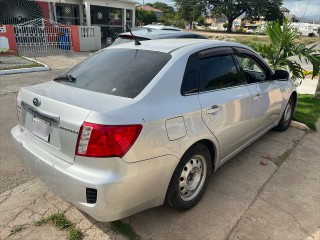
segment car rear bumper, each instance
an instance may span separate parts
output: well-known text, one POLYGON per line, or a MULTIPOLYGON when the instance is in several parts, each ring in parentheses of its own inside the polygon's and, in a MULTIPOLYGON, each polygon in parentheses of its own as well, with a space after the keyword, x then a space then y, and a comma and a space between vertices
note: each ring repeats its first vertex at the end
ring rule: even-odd
POLYGON ((163 156, 144 161, 129 164, 118 158, 94 158, 76 157, 74 164, 71 164, 53 155, 30 140, 25 133, 23 128, 19 125, 11 130, 14 145, 23 162, 32 173, 48 186, 48 188, 65 200, 71 203, 97 220, 102 221, 113 221, 133 214, 143 210, 163 204, 167 188, 173 172, 178 162, 178 159, 170 155, 163 156), (87 190, 91 191, 91 201, 92 199, 92 189, 97 190, 96 199, 96 203, 88 203, 87 190))

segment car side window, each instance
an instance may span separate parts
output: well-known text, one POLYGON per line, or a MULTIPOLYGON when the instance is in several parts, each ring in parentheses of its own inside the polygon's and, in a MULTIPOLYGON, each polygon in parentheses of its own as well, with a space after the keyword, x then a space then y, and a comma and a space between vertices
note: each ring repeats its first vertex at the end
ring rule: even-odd
POLYGON ((195 35, 195 38, 200 39, 207 39, 209 38, 201 35, 195 35))
POLYGON ((207 37, 200 35, 194 34, 196 35, 189 34, 185 35, 182 35, 176 38, 190 38, 195 39, 193 38, 200 39, 209 39, 207 37))
POLYGON ((237 86, 242 84, 239 79, 239 75, 232 55, 213 56, 212 57, 204 58, 199 60, 199 73, 201 85, 201 90, 206 91, 219 89, 237 86))
POLYGON ((254 83, 261 82, 267 80, 267 76, 265 72, 253 59, 248 56, 244 54, 237 54, 237 56, 236 56, 239 62, 240 66, 241 66, 246 77, 248 83, 254 83))
POLYGON ((197 93, 198 91, 198 60, 197 53, 195 53, 190 56, 187 63, 181 88, 181 94, 184 95, 188 94, 197 93))
POLYGON ((189 34, 187 35, 182 35, 176 38, 196 38, 196 36, 194 35, 189 34))

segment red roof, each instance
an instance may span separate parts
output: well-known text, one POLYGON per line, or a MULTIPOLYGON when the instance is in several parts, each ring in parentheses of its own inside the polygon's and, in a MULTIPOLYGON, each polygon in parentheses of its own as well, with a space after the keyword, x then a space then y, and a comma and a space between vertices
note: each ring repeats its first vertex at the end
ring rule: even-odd
POLYGON ((163 11, 160 10, 147 5, 142 5, 144 6, 140 6, 139 8, 145 10, 146 11, 150 11, 162 13, 163 11))

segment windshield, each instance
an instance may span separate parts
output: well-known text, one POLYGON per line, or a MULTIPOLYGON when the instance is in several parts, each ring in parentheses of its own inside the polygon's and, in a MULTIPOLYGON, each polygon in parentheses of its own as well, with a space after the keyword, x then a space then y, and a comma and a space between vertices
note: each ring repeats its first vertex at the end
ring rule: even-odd
POLYGON ((93 55, 81 63, 64 74, 64 76, 71 76, 76 81, 62 81, 58 79, 54 81, 67 85, 88 90, 102 93, 130 98, 136 97, 150 82, 166 64, 171 58, 171 54, 153 51, 133 49, 107 49, 93 55))

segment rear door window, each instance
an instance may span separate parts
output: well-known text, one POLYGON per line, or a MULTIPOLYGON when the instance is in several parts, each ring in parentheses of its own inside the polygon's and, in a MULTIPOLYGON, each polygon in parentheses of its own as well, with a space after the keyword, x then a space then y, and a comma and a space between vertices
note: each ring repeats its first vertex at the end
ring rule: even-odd
POLYGON ((151 81, 166 64, 171 59, 171 55, 167 53, 153 51, 133 49, 109 49, 97 53, 62 75, 71 76, 73 81, 63 80, 56 80, 57 82, 71 86, 101 93, 113 95, 130 98, 136 97, 151 81))

